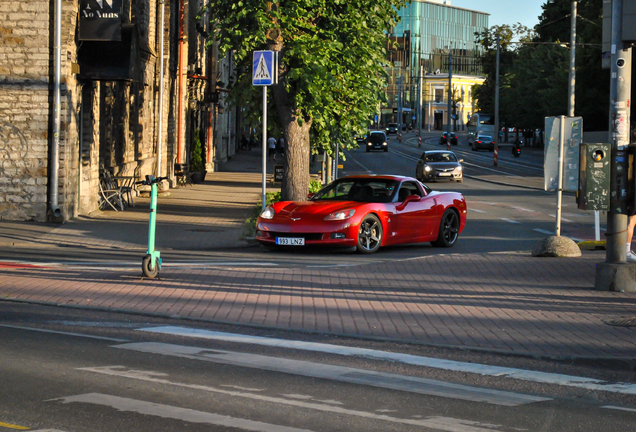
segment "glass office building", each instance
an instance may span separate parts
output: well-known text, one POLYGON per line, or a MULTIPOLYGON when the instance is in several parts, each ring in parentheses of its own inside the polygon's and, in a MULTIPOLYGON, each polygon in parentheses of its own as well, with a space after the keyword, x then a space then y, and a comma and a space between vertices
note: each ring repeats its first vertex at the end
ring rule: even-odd
POLYGON ((450 1, 440 0, 414 0, 398 12, 401 20, 388 36, 390 42, 388 47, 389 59, 394 65, 387 70, 389 77, 387 92, 388 103, 382 110, 382 123, 399 122, 396 110, 401 101, 404 113, 402 121, 408 123, 414 121, 418 93, 421 87, 424 103, 430 95, 426 95, 426 83, 420 80, 420 75, 425 82, 427 76, 434 75, 440 78, 444 75, 448 77, 450 59, 452 58, 452 75, 478 78, 483 76, 479 60, 482 53, 481 47, 475 44, 475 33, 483 31, 488 28, 488 20, 489 14, 482 12, 451 6, 450 1))

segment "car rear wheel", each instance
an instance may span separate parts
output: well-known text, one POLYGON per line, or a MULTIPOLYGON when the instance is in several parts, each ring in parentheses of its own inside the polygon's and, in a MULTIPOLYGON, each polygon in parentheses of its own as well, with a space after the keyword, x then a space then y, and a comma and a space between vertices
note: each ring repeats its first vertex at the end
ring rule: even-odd
POLYGON ((375 253, 380 247, 382 240, 382 227, 379 219, 374 215, 367 215, 360 224, 359 231, 358 242, 356 248, 357 252, 365 254, 375 253))
POLYGON ((441 219, 438 236, 437 240, 431 243, 437 247, 451 247, 455 244, 459 234, 460 222, 459 216, 453 209, 447 209, 441 219))

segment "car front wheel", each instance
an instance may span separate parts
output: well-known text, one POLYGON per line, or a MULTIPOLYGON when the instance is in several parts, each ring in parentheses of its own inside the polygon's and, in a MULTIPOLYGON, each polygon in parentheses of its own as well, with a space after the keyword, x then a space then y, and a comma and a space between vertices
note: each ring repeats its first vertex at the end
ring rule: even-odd
POLYGON ((444 213, 441 219, 438 236, 437 240, 431 243, 437 247, 451 247, 455 244, 459 234, 460 222, 459 216, 453 209, 447 209, 444 213))
POLYGON ((359 234, 356 249, 358 253, 368 254, 376 252, 380 247, 382 240, 382 227, 379 219, 373 215, 368 215, 362 221, 359 228, 359 234))

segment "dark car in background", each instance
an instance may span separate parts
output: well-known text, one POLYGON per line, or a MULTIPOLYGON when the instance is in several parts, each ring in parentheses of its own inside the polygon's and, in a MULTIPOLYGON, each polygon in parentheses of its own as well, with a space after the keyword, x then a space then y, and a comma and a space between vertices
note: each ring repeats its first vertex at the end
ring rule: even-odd
POLYGON ((387 126, 386 131, 386 133, 388 134, 395 133, 395 135, 398 131, 398 124, 396 123, 391 123, 387 126))
POLYGON ((415 177, 422 182, 444 180, 463 182, 463 168, 461 165, 462 159, 458 159, 456 155, 452 151, 434 150, 423 152, 417 163, 415 177))
MULTIPOLYGON (((448 142, 449 136, 449 132, 443 132, 442 136, 440 138, 439 143, 440 145, 447 144, 448 142)), ((450 132, 450 141, 451 145, 457 145, 458 141, 456 133, 452 132, 450 132)))
POLYGON ((494 142, 492 136, 482 135, 477 135, 471 144, 472 151, 477 151, 481 149, 485 149, 490 151, 494 151, 494 142))
POLYGON ((382 131, 371 131, 367 136, 367 140, 366 151, 369 152, 372 150, 383 150, 384 152, 388 152, 388 147, 387 138, 386 134, 382 131))

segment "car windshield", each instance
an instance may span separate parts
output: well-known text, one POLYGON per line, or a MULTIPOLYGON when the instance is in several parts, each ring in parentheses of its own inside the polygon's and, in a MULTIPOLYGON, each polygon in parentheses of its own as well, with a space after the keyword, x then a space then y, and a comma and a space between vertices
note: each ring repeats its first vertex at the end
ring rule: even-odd
POLYGON ((378 142, 383 143, 385 140, 386 142, 386 137, 384 133, 371 133, 369 137, 369 140, 373 142, 378 142))
POLYGON ((424 158, 426 162, 457 162, 456 154, 449 152, 438 152, 436 153, 425 153, 424 158))
POLYGON ((328 185, 313 196, 310 200, 315 201, 330 200, 337 201, 342 200, 362 202, 370 202, 387 203, 392 201, 399 184, 399 181, 388 179, 364 178, 348 178, 338 180, 328 185))

